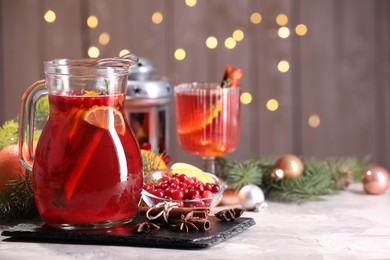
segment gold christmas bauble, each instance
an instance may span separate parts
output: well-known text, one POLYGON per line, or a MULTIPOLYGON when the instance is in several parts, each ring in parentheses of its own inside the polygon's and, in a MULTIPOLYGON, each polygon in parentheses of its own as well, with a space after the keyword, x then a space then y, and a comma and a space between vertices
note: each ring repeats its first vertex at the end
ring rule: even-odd
POLYGON ((275 168, 272 173, 272 176, 275 178, 280 179, 284 178, 289 179, 293 179, 298 177, 303 174, 304 167, 303 163, 300 158, 296 156, 291 154, 288 154, 281 157, 277 160, 275 164, 275 168))

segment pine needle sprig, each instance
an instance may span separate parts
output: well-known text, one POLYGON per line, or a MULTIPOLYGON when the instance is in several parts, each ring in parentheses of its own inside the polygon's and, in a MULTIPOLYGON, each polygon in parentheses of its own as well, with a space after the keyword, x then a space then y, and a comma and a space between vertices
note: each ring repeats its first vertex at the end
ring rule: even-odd
POLYGON ((255 161, 243 161, 245 162, 235 164, 230 168, 228 176, 226 180, 230 187, 234 189, 238 189, 242 188, 242 187, 250 184, 261 185, 262 183, 262 173, 260 168, 255 161))
POLYGON ((368 161, 368 157, 361 159, 350 157, 330 158, 323 161, 312 159, 305 160, 304 165, 304 171, 300 177, 293 179, 276 179, 272 177, 272 172, 275 167, 276 157, 261 158, 249 160, 242 163, 236 162, 225 157, 221 157, 216 159, 217 169, 217 174, 226 182, 229 187, 239 189, 242 185, 253 184, 259 185, 265 193, 267 199, 283 202, 288 202, 301 203, 309 201, 324 199, 324 196, 335 194, 344 189, 353 182, 359 181, 362 175, 371 165, 368 161), (255 177, 250 178, 244 177, 248 174, 255 177), (261 181, 256 180, 260 175, 261 181), (252 178, 257 181, 251 183, 252 178))
POLYGON ((154 151, 149 151, 152 152, 147 154, 145 153, 141 153, 142 160, 143 166, 143 172, 146 173, 159 169, 160 162, 163 160, 164 152, 160 154, 159 154, 158 150, 154 151))
POLYGON ((18 122, 15 120, 8 120, 1 126, 0 127, 0 150, 5 147, 12 144, 16 144, 18 141, 17 136, 18 138, 18 122))
POLYGON ((7 184, 9 186, 0 193, 0 218, 8 220, 23 219, 32 219, 38 217, 39 215, 35 202, 32 189, 32 179, 31 172, 26 170, 26 173, 20 173, 20 175, 17 179, 9 180, 7 184))
POLYGON ((286 202, 291 202, 302 203, 311 200, 318 200, 322 199, 322 196, 336 193, 339 189, 332 174, 330 173, 326 164, 324 163, 313 161, 307 161, 304 166, 305 168, 303 174, 299 177, 295 179, 284 179, 272 182, 272 186, 267 193, 268 199, 286 202))

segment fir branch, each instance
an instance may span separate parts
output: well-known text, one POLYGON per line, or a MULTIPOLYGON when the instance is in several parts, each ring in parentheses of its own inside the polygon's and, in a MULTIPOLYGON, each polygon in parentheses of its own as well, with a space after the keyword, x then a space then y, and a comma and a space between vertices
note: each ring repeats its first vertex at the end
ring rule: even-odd
POLYGON ((4 123, 2 127, 0 127, 0 150, 5 147, 9 145, 16 144, 18 140, 18 122, 15 120, 9 120, 4 123))
POLYGON ((260 168, 255 161, 243 161, 245 162, 235 164, 230 168, 229 173, 226 180, 230 187, 234 189, 239 189, 246 185, 253 184, 257 185, 261 185, 262 183, 262 173, 260 168))
POLYGON ((32 179, 31 172, 26 170, 26 173, 20 173, 19 177, 13 180, 9 180, 7 184, 8 186, 6 189, 0 192, 0 218, 5 220, 26 219, 32 219, 38 217, 39 215, 35 202, 32 189, 32 179))
POLYGON ((304 170, 301 176, 295 179, 284 179, 280 180, 272 178, 272 172, 277 158, 274 157, 254 159, 241 163, 230 160, 225 157, 216 158, 217 172, 218 176, 227 182, 227 186, 239 189, 243 183, 248 184, 256 184, 260 186, 266 195, 267 199, 285 202, 290 202, 301 203, 314 200, 320 200, 328 195, 335 194, 346 187, 354 181, 359 181, 362 175, 371 165, 368 161, 368 157, 361 160, 357 158, 353 157, 330 158, 323 161, 319 161, 314 159, 309 159, 304 162, 304 170), (250 183, 240 178, 251 172, 256 172, 262 178, 260 182, 254 182, 250 183), (241 166, 245 163, 245 167, 241 166))
POLYGON ((165 154, 165 152, 164 152, 160 154, 157 149, 156 151, 149 151, 152 153, 141 153, 143 165, 143 172, 146 173, 156 170, 158 170, 160 165, 160 162, 163 161, 163 157, 165 154))
POLYGON ((216 157, 216 173, 222 180, 226 181, 228 186, 234 189, 238 189, 246 185, 251 184, 259 185, 263 186, 265 184, 262 182, 269 182, 267 176, 270 176, 275 160, 273 157, 259 159, 255 158, 247 160, 241 163, 231 160, 226 157, 216 157))
POLYGON ((269 199, 286 202, 293 202, 300 203, 311 200, 318 200, 323 198, 321 196, 333 194, 339 190, 334 177, 329 170, 326 164, 324 163, 313 161, 307 161, 304 166, 304 172, 300 177, 293 179, 285 179, 273 181, 267 195, 269 199))

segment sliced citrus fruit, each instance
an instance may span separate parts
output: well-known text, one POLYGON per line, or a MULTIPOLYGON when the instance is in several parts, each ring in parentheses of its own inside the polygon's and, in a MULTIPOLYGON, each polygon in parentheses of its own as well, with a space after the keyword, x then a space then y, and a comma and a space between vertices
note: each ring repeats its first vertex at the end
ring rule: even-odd
POLYGON ((147 150, 141 149, 141 153, 144 165, 145 164, 146 164, 148 169, 152 170, 163 169, 167 169, 167 167, 164 161, 161 157, 161 156, 154 152, 147 150))
POLYGON ((215 183, 215 180, 203 171, 195 166, 191 165, 192 164, 183 163, 179 162, 172 165, 171 168, 172 172, 175 173, 184 174, 189 177, 195 177, 199 180, 205 183, 215 183))
POLYGON ((83 120, 90 124, 103 129, 109 130, 112 128, 114 128, 118 134, 124 135, 126 129, 125 122, 123 116, 119 111, 114 108, 107 106, 96 106, 84 112, 82 116, 83 120))
POLYGON ((198 112, 194 111, 192 115, 192 120, 186 124, 180 124, 177 130, 179 134, 189 134, 203 129, 211 123, 218 115, 222 108, 222 102, 219 101, 212 109, 209 109, 205 112, 198 112))
POLYGON ((98 92, 94 91, 88 91, 84 94, 82 95, 85 96, 97 96, 100 94, 98 92))
POLYGON ((186 170, 194 171, 203 172, 202 170, 197 167, 190 164, 179 162, 178 163, 174 163, 171 167, 171 170, 176 171, 188 171, 186 170))

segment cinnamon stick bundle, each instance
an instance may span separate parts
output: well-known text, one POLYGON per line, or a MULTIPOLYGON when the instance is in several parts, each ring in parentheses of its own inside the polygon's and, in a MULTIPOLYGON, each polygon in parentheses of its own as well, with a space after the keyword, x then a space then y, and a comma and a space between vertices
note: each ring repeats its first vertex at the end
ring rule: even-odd
MULTIPOLYGON (((202 219, 207 219, 210 212, 210 209, 206 207, 198 208, 183 207, 181 208, 172 208, 169 212, 167 217, 168 219, 168 223, 170 224, 174 224, 178 223, 181 219, 182 215, 186 216, 188 213, 193 212, 193 217, 196 217, 202 219)), ((157 216, 163 209, 159 208, 141 207, 139 209, 139 214, 142 216, 146 217, 147 212, 149 211, 149 216, 157 216)), ((155 219, 149 219, 151 222, 156 223, 164 223, 166 222, 163 215, 162 215, 155 219)))

